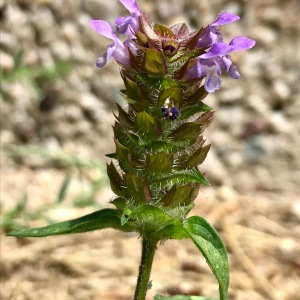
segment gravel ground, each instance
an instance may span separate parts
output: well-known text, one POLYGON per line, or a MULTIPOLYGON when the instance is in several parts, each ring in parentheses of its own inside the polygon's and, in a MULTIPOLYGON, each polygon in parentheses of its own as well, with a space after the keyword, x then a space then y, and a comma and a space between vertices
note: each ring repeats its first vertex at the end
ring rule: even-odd
MULTIPOLYGON (((255 300, 266 299, 299 300, 300 272, 299 250, 300 224, 300 160, 298 152, 300 145, 300 24, 298 20, 300 12, 300 2, 296 0, 236 1, 170 0, 140 1, 139 6, 154 20, 169 25, 183 21, 197 28, 212 22, 219 12, 226 10, 242 16, 240 21, 222 28, 226 40, 235 35, 243 35, 256 39, 257 45, 253 49, 232 55, 242 76, 238 81, 224 77, 222 90, 207 96, 206 103, 216 109, 216 118, 206 133, 207 140, 213 144, 206 161, 202 166, 212 186, 201 191, 194 214, 198 213, 208 218, 221 233, 229 250, 232 275, 229 300, 255 300)), ((122 103, 119 93, 122 83, 117 65, 110 61, 104 70, 95 69, 94 62, 97 56, 105 51, 107 40, 100 38, 89 26, 89 19, 104 19, 111 22, 124 12, 116 0, 9 0, 0 2, 0 62, 2 71, 0 101, 1 146, 4 150, 1 155, 1 189, 2 215, 6 214, 27 189, 29 211, 44 208, 52 203, 66 174, 65 169, 35 157, 12 155, 13 147, 34 146, 49 152, 61 152, 91 160, 107 161, 103 154, 113 152, 112 130, 114 102, 122 103)), ((38 240, 30 239, 17 240, 1 236, 1 299, 131 299, 139 258, 139 239, 135 236, 108 231, 69 237, 57 237, 38 240)), ((217 295, 217 284, 192 244, 184 241, 171 241, 159 247, 152 276, 154 286, 150 293, 217 295)), ((49 211, 47 218, 62 220, 85 213, 71 206, 73 196, 83 188, 81 180, 74 181, 66 203, 49 211)), ((113 194, 106 186, 96 196, 97 205, 107 205, 113 194)), ((30 220, 25 224, 32 226, 45 224, 45 219, 30 220)), ((94 172, 89 170, 87 177, 93 178, 94 172)))

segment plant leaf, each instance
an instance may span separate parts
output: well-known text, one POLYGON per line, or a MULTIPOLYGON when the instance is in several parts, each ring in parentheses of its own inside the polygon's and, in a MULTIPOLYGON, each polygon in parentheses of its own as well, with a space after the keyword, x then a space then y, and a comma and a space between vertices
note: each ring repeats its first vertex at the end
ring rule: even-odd
POLYGON ((156 135, 155 132, 154 123, 154 119, 152 116, 145 112, 138 112, 136 116, 135 125, 135 130, 139 132, 139 136, 140 136, 147 140, 150 139, 150 140, 154 139, 156 135))
POLYGON ((202 133, 204 129, 199 122, 186 122, 188 123, 184 123, 174 130, 173 130, 169 136, 169 137, 174 139, 176 141, 180 142, 184 142, 192 140, 193 141, 202 133))
POLYGON ((148 74, 157 75, 164 75, 166 71, 166 68, 164 60, 161 53, 157 50, 152 48, 149 48, 145 50, 144 64, 144 67, 146 71, 148 74))
POLYGON ((168 176, 169 177, 161 178, 158 180, 153 181, 152 185, 156 188, 160 188, 159 187, 163 188, 167 187, 171 188, 174 184, 183 185, 191 183, 198 183, 204 185, 209 185, 209 183, 203 174, 196 168, 192 169, 194 170, 187 171, 184 173, 180 173, 168 176))
POLYGON ((42 237, 54 235, 69 234, 85 232, 103 229, 108 228, 112 228, 127 232, 133 230, 130 225, 126 224, 127 225, 122 226, 120 221, 120 217, 117 209, 103 209, 79 218, 61 222, 49 225, 44 227, 34 228, 27 228, 15 231, 8 233, 8 236, 25 237, 42 237))
POLYGON ((113 163, 112 161, 110 164, 107 164, 107 173, 110 180, 110 185, 113 192, 117 195, 121 195, 122 193, 122 191, 123 179, 113 163))
POLYGON ((194 115, 198 113, 204 112, 212 110, 212 108, 202 102, 199 102, 195 104, 194 105, 185 107, 180 111, 181 113, 179 117, 180 120, 183 120, 189 118, 194 115))
POLYGON ((161 153, 156 153, 148 155, 146 163, 147 167, 147 171, 157 173, 169 173, 172 171, 173 161, 173 154, 168 154, 164 152, 159 152, 161 153))
POLYGON ((181 169, 189 169, 194 168, 203 163, 207 155, 211 145, 206 145, 208 146, 201 147, 196 150, 193 154, 190 154, 182 155, 179 160, 178 164, 181 169))
MULTIPOLYGON (((216 231, 206 220, 198 216, 192 216, 183 222, 183 225, 177 224, 171 224, 159 230, 155 234, 162 239, 176 239, 191 238, 206 260, 212 271, 219 283, 220 296, 220 300, 227 300, 229 281, 229 270, 227 254, 224 244, 216 231)), ((157 299, 165 299, 163 298, 154 298, 157 299)))
POLYGON ((223 300, 227 300, 228 295, 229 277, 229 271, 228 260, 226 250, 224 245, 221 239, 218 234, 212 226, 204 219, 198 216, 193 216, 186 220, 183 226, 197 247, 202 253, 215 276, 219 283, 220 299, 223 300))
POLYGON ((133 174, 125 174, 124 177, 124 186, 127 188, 124 188, 122 192, 122 196, 126 199, 131 199, 132 202, 136 205, 143 204, 147 202, 147 194, 146 190, 147 182, 145 177, 143 177, 137 176, 133 174))
POLYGON ((163 197, 160 201, 164 206, 171 207, 176 208, 174 207, 179 207, 183 205, 187 205, 193 201, 197 195, 198 193, 199 185, 192 184, 189 184, 185 185, 174 185, 163 197))

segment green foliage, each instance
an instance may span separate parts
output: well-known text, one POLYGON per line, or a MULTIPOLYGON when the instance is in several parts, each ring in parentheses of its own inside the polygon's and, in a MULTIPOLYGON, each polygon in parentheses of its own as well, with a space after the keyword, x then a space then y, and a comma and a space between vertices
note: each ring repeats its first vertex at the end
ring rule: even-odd
POLYGON ((103 209, 84 216, 83 217, 67 221, 61 222, 38 228, 23 229, 15 231, 8 233, 8 236, 25 237, 44 237, 54 235, 68 234, 79 233, 97 230, 108 228, 112 228, 117 229, 123 231, 132 231, 131 227, 127 225, 121 225, 120 221, 120 217, 118 211, 114 209, 103 209))
POLYGON ((135 208, 125 207, 123 202, 120 198, 118 202, 114 201, 119 209, 103 209, 79 218, 54 224, 39 228, 23 229, 10 232, 8 236, 27 237, 43 237, 53 235, 68 234, 85 232, 109 228, 117 229, 125 232, 135 231, 147 236, 153 236, 157 240, 190 238, 203 255, 219 283, 220 293, 220 300, 227 300, 227 293, 229 282, 229 271, 226 250, 222 241, 213 227, 201 217, 195 216, 189 218, 185 220, 177 217, 171 217, 162 210, 155 206, 150 204, 141 205, 135 208), (120 210, 124 212, 120 216, 120 210))
POLYGON ((229 270, 227 254, 225 247, 221 239, 213 227, 204 219, 198 216, 194 216, 185 220, 182 225, 172 224, 167 226, 156 232, 156 234, 165 239, 177 239, 190 238, 205 258, 212 271, 219 283, 220 297, 221 300, 227 300, 229 283, 229 270))
POLYGON ((184 227, 196 246, 202 253, 215 276, 219 283, 220 299, 223 300, 227 300, 228 295, 229 279, 229 270, 227 254, 225 247, 221 239, 213 227, 204 219, 198 216, 192 216, 184 223, 184 227))

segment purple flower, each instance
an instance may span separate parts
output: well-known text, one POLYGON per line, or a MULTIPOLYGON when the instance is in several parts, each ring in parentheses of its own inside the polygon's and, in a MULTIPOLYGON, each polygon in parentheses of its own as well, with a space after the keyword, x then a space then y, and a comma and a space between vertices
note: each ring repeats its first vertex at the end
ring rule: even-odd
POLYGON ((187 71, 185 78, 192 79, 200 79, 205 77, 205 81, 204 86, 207 92, 211 93, 219 89, 221 85, 221 79, 220 77, 222 69, 224 69, 229 73, 230 77, 234 79, 239 79, 240 75, 236 67, 232 63, 229 53, 242 50, 250 49, 255 45, 255 41, 245 37, 241 36, 237 36, 228 44, 221 42, 217 42, 213 44, 209 50, 205 53, 199 56, 195 64, 189 69, 187 71))
POLYGON ((113 43, 108 46, 105 54, 97 58, 96 63, 97 67, 102 68, 106 63, 109 58, 112 57, 118 62, 124 66, 126 67, 130 67, 130 62, 128 50, 121 41, 116 35, 113 31, 112 28, 109 23, 106 22, 101 20, 91 20, 90 23, 92 28, 97 31, 97 32, 103 36, 113 40, 113 43))
POLYGON ((220 77, 222 69, 225 69, 233 79, 238 79, 240 75, 236 67, 232 63, 229 53, 237 51, 244 50, 251 48, 255 45, 255 41, 242 36, 236 36, 229 44, 223 43, 223 36, 217 27, 234 22, 240 19, 240 17, 234 14, 226 12, 222 12, 216 20, 205 28, 200 36, 196 47, 207 51, 203 54, 199 56, 196 62, 187 72, 184 79, 200 79, 205 77, 204 88, 210 93, 219 89, 221 85, 221 79, 220 77))
POLYGON ((213 44, 217 42, 223 42, 223 37, 218 28, 216 27, 232 23, 240 19, 240 17, 234 14, 228 12, 224 12, 219 15, 215 21, 206 27, 201 35, 200 35, 197 46, 199 48, 207 48, 213 44))
POLYGON ((126 35, 128 39, 132 39, 134 37, 134 33, 138 30, 139 24, 139 17, 141 14, 140 10, 135 0, 119 0, 131 14, 131 16, 122 16, 116 19, 115 22, 116 29, 118 33, 122 34, 126 34, 126 35))
POLYGON ((209 59, 207 58, 212 58, 223 55, 230 53, 228 52, 233 52, 252 48, 255 44, 255 41, 246 37, 241 36, 237 36, 228 44, 227 44, 223 42, 214 43, 208 52, 205 53, 199 56, 200 58, 209 59))
POLYGON ((106 63, 109 58, 112 57, 119 63, 125 67, 130 67, 130 59, 128 49, 129 47, 133 53, 136 53, 136 47, 132 41, 135 33, 138 29, 139 25, 139 17, 141 14, 140 10, 135 0, 119 0, 131 14, 131 16, 123 16, 116 19, 115 22, 117 33, 126 34, 127 40, 123 43, 117 36, 113 31, 112 27, 107 22, 100 20, 90 20, 91 27, 103 36, 113 40, 113 43, 108 46, 105 54, 97 58, 96 63, 97 67, 102 68, 106 63))

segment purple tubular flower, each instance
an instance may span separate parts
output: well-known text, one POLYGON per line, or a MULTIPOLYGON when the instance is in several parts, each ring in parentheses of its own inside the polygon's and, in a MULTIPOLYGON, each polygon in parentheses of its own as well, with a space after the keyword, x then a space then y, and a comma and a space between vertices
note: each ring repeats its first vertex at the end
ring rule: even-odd
POLYGON ((255 44, 255 41, 246 37, 240 36, 236 36, 229 44, 223 43, 225 42, 220 42, 213 44, 209 51, 199 56, 200 58, 209 59, 207 58, 212 58, 223 55, 230 53, 228 52, 233 52, 252 48, 255 44))
POLYGON ((219 30, 216 27, 232 23, 240 19, 240 17, 234 14, 227 12, 223 12, 218 16, 216 20, 205 28, 202 34, 199 39, 197 46, 199 48, 206 48, 217 42, 221 42, 223 41, 223 37, 219 30))
POLYGON ((116 29, 118 33, 122 34, 126 34, 126 35, 128 39, 132 39, 134 37, 134 33, 138 30, 139 25, 138 21, 139 17, 141 14, 140 10, 135 0, 119 0, 124 6, 131 14, 131 16, 122 16, 116 19, 115 22, 116 29))
POLYGON ((109 58, 112 57, 118 62, 125 66, 126 67, 130 67, 130 62, 128 50, 116 35, 113 31, 112 28, 109 23, 106 22, 101 20, 91 20, 90 23, 92 28, 97 31, 97 32, 103 36, 112 40, 113 40, 113 43, 108 46, 105 54, 97 58, 96 62, 96 66, 100 68, 102 68, 106 63, 109 58))
POLYGON ((211 47, 209 51, 199 56, 196 64, 189 69, 185 77, 191 79, 200 79, 205 77, 205 81, 204 86, 207 92, 211 93, 219 89, 221 85, 221 70, 224 69, 229 73, 230 77, 234 79, 239 79, 240 75, 236 67, 232 63, 229 53, 237 51, 244 50, 251 48, 255 45, 255 41, 248 38, 241 36, 236 37, 228 44, 222 42, 216 43, 211 47))
POLYGON ((255 41, 243 36, 238 36, 231 40, 229 44, 223 43, 223 36, 216 27, 234 22, 240 19, 239 17, 230 13, 224 12, 218 16, 218 18, 210 25, 206 27, 199 39, 197 46, 203 49, 208 49, 205 53, 199 56, 197 62, 189 69, 187 71, 185 78, 194 79, 200 79, 205 77, 205 81, 204 86, 207 92, 211 93, 219 89, 221 85, 221 79, 220 77, 222 69, 225 69, 233 79, 238 79, 240 75, 236 67, 232 63, 229 53, 242 50, 250 49, 255 45, 255 41))

